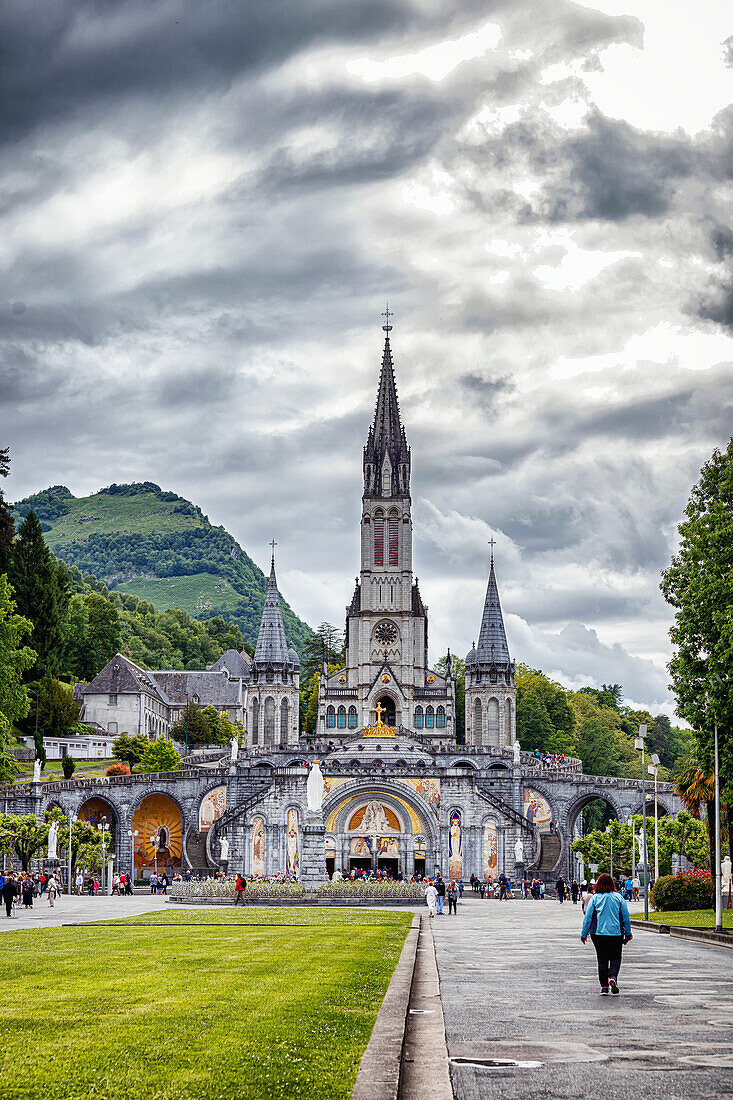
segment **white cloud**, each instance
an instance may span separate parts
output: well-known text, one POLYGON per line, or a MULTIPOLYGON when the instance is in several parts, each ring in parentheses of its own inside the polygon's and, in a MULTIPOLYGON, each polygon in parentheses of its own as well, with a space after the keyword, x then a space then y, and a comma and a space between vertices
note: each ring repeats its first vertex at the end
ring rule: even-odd
POLYGON ((433 81, 440 82, 460 65, 466 61, 482 57, 488 50, 495 49, 501 39, 501 30, 496 24, 488 22, 476 30, 467 33, 456 39, 439 42, 412 53, 376 60, 365 57, 354 59, 346 63, 346 71, 370 83, 388 80, 397 80, 412 76, 424 76, 433 81))

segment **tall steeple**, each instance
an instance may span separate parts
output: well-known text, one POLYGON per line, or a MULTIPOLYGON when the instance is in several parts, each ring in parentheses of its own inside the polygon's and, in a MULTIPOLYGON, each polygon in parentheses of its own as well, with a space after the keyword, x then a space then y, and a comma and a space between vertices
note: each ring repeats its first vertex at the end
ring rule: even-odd
POLYGON ((388 322, 381 327, 386 334, 374 416, 364 450, 363 462, 365 495, 391 497, 409 494, 410 462, 410 453, 400 415, 389 334, 392 328, 389 319, 392 315, 388 307, 384 314, 388 322))
POLYGON ((290 661, 275 570, 274 549, 274 541, 272 545, 273 550, 271 564, 271 568, 255 653, 254 661, 258 665, 263 666, 269 663, 284 665, 290 661))
POLYGON ((490 570, 477 648, 476 653, 480 662, 502 664, 510 662, 510 657, 496 579, 492 546, 490 570))

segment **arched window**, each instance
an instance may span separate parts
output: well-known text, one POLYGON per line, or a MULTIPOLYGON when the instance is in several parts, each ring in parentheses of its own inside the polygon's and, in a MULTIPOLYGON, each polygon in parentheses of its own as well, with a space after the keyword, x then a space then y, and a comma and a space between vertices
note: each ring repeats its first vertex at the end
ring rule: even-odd
POLYGON ((374 517, 373 528, 373 553, 374 565, 383 567, 384 563, 384 516, 382 512, 377 512, 374 517))
POLYGON ((256 746, 259 742, 259 710, 260 708, 259 699, 255 697, 252 704, 252 744, 256 746))
POLYGON ((513 744, 514 736, 512 717, 512 702, 508 697, 505 702, 505 736, 506 744, 510 746, 513 744))
POLYGON ((337 714, 337 727, 341 729, 346 728, 346 710, 343 705, 339 706, 337 714))
POLYGON ((480 700, 477 698, 474 703, 473 724, 473 743, 478 746, 482 746, 483 742, 482 715, 482 708, 480 700))
POLYGON ((424 725, 423 708, 418 705, 415 709, 414 720, 414 724, 416 729, 422 729, 424 725))
POLYGON ((389 566, 398 566, 398 515, 396 511, 392 511, 389 516, 388 525, 388 534, 389 566))
POLYGON ((435 719, 433 706, 429 705, 426 709, 425 716, 425 724, 426 728, 434 728, 435 724, 435 719))
POLYGON ((264 704, 264 731, 263 744, 270 745, 274 743, 275 739, 275 700, 271 697, 267 697, 264 704))
POLYGON ((488 744, 494 746, 499 745, 499 703, 494 697, 488 700, 487 709, 488 744))
POLYGON ((336 728, 336 718, 335 709, 333 706, 329 706, 326 711, 326 728, 336 728))
POLYGON ((389 495, 391 491, 391 468, 386 457, 385 459, 382 474, 382 492, 389 495))
POLYGON ((289 700, 285 698, 281 701, 280 712, 280 738, 281 742, 285 742, 288 740, 289 718, 289 700))
POLYGON ((348 715, 348 728, 353 729, 357 728, 357 723, 358 719, 356 706, 349 706, 348 715))
POLYGON ((446 722, 445 709, 442 705, 438 705, 436 713, 436 724, 437 728, 445 728, 446 722))

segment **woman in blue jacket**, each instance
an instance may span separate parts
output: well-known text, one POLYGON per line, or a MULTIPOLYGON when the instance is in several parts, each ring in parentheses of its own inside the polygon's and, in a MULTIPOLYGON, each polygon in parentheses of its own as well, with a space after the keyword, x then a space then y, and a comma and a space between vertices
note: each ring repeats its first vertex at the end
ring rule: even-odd
POLYGON ((623 945, 632 939, 629 911, 626 902, 616 890, 614 881, 610 874, 604 873, 597 880, 594 893, 587 907, 581 931, 581 940, 585 944, 590 933, 596 951, 599 977, 602 995, 619 993, 617 980, 621 962, 623 945))

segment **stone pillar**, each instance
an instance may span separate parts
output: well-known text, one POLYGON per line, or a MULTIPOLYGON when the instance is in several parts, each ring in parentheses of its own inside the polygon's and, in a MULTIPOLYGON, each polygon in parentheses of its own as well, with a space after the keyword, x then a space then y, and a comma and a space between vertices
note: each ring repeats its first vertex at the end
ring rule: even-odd
POLYGON ((313 888, 327 880, 325 856, 325 825, 323 821, 322 814, 308 811, 301 832, 300 879, 304 886, 313 888))

